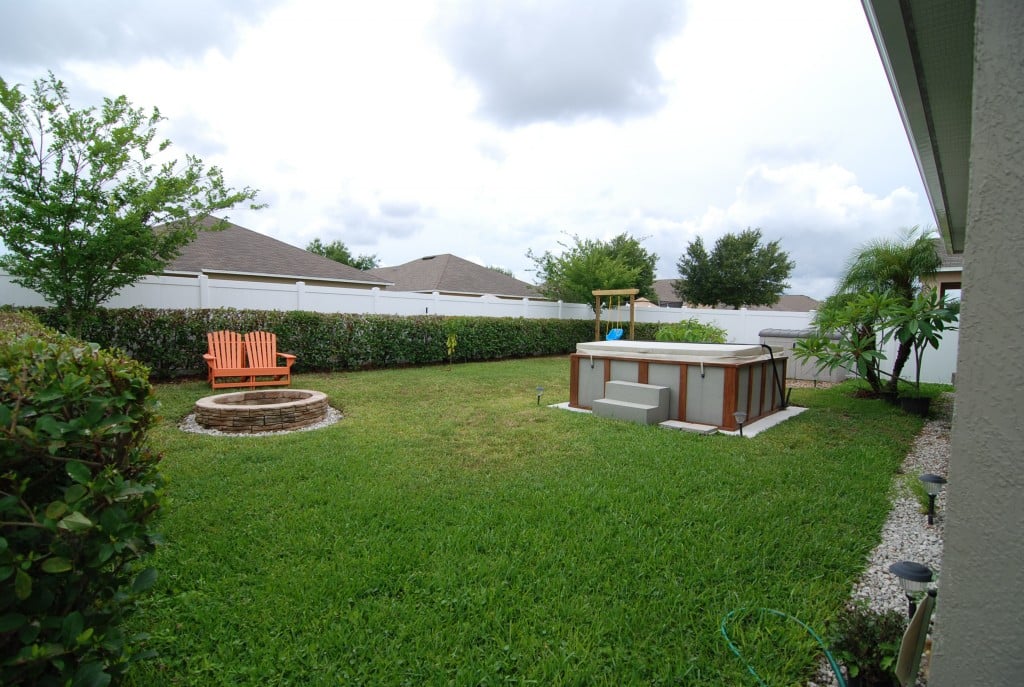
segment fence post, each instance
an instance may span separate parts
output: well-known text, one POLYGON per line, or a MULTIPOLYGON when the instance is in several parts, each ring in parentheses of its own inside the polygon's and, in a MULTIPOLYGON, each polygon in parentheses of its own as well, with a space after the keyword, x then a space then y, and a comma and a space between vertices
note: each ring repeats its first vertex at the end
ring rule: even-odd
POLYGON ((372 293, 372 314, 379 314, 379 305, 380 287, 372 287, 371 291, 372 293))
POLYGON ((208 309, 211 307, 210 290, 208 275, 203 274, 198 275, 199 299, 199 305, 200 309, 208 309))
POLYGON ((306 292, 305 287, 305 282, 300 280, 295 283, 296 291, 296 309, 301 311, 305 309, 304 305, 306 300, 305 297, 306 292))

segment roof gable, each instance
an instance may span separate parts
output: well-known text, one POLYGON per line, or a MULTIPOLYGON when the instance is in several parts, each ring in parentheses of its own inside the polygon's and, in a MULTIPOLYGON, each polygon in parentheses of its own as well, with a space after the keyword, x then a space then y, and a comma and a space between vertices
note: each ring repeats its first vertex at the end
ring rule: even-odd
POLYGON ((420 258, 397 266, 377 268, 368 271, 374 276, 394 282, 394 290, 421 292, 441 292, 459 294, 492 295, 518 297, 538 297, 539 293, 534 286, 497 271, 474 263, 451 254, 442 254, 420 258))
MULTIPOLYGON (((215 272, 314 280, 338 281, 386 286, 388 282, 380 277, 296 247, 273 238, 228 222, 223 230, 200 230, 196 239, 184 247, 180 255, 164 269, 168 272, 187 272, 192 273, 215 272)), ((214 218, 207 218, 200 223, 206 227, 212 227, 219 221, 214 218)))
MULTIPOLYGON (((750 310, 766 310, 792 312, 807 312, 818 309, 820 301, 805 295, 795 294, 783 294, 775 304, 768 306, 745 306, 750 310)), ((660 279, 654 281, 653 286, 660 302, 665 303, 681 303, 682 299, 675 293, 672 284, 677 280, 673 279, 660 279)), ((724 308, 730 306, 719 306, 724 308)))

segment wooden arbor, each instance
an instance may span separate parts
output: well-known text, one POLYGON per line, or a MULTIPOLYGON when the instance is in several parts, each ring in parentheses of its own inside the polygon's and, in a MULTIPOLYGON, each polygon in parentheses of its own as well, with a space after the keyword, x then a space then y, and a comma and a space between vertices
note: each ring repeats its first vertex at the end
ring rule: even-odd
POLYGON ((636 288, 621 289, 593 290, 592 294, 595 298, 595 340, 600 340, 601 308, 601 296, 629 296, 629 340, 634 340, 635 308, 635 299, 640 290, 636 288))

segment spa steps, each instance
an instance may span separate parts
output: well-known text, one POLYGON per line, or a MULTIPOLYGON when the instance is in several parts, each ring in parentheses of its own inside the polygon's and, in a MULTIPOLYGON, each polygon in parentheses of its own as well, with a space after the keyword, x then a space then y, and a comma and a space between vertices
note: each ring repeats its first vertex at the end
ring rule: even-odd
POLYGON ((621 381, 610 381, 605 384, 605 398, 595 399, 592 403, 592 413, 600 417, 624 420, 644 424, 658 424, 668 420, 670 408, 670 389, 667 387, 621 381))

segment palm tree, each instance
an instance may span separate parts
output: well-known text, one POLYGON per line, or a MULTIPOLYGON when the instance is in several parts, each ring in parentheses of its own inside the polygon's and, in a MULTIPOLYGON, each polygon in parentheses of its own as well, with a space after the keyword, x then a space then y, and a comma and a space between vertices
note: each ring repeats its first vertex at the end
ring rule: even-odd
MULTIPOLYGON (((909 306, 923 287, 923 279, 935 275, 941 265, 941 260, 935 249, 931 230, 923 230, 916 226, 902 231, 898 239, 880 239, 867 243, 850 258, 837 285, 836 295, 868 292, 891 295, 909 306)), ((892 374, 887 390, 896 392, 899 377, 912 352, 912 343, 900 343, 893 364, 892 374)))

